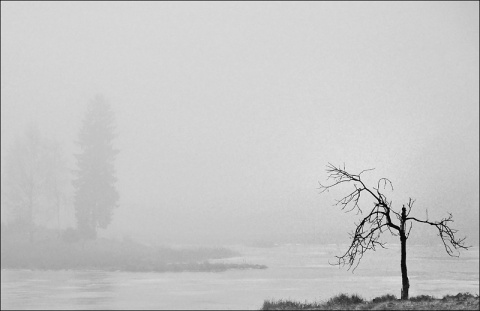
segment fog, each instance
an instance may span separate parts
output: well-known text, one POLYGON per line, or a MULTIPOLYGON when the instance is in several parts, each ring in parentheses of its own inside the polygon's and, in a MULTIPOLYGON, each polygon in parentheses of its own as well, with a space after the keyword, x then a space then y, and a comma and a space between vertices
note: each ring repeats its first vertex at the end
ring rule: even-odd
MULTIPOLYGON (((437 220, 452 212, 460 236, 467 236, 467 245, 479 245, 479 2, 281 2, 1 2, 1 152, 3 173, 9 148, 30 124, 36 124, 40 133, 61 143, 70 169, 75 170, 78 135, 89 103, 98 95, 105 97, 115 115, 116 185, 120 198, 110 226, 99 231, 100 236, 133 239, 158 244, 225 245, 239 243, 347 243, 357 215, 346 214, 332 204, 344 193, 338 190, 320 194, 317 187, 328 178, 324 168, 330 162, 355 173, 368 168, 376 168, 362 175, 373 186, 381 176, 391 179, 395 191, 386 193, 398 210, 411 197, 417 199, 412 214, 437 220)), ((441 242, 432 226, 416 225, 412 230, 412 239, 416 244, 441 242)), ((62 205, 61 227, 75 226, 73 199, 62 205)), ((9 221, 2 204, 2 223, 9 221)), ((361 205, 368 207, 372 200, 365 198, 361 205)))

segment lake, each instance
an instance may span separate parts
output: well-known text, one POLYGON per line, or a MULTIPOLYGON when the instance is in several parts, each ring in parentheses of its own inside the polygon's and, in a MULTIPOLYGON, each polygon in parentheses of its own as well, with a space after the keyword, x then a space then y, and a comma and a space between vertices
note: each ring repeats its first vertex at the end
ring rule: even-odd
MULTIPOLYGON (((284 299, 316 301, 325 300, 338 293, 357 293, 368 300, 384 294, 393 294, 399 297, 401 285, 400 262, 400 245, 389 245, 388 248, 366 254, 355 272, 348 271, 346 267, 340 269, 327 263, 335 260, 334 255, 339 255, 347 249, 347 245, 307 245, 289 244, 266 248, 258 248, 235 245, 229 247, 240 252, 243 256, 215 261, 222 262, 265 264, 269 268, 264 270, 232 270, 220 272, 142 273, 91 271, 38 271, 1 269, 1 309, 8 309, 260 309, 265 299, 284 299)), ((448 257, 442 245, 426 246, 408 246, 407 257, 411 296, 423 294, 440 297, 446 294, 455 294, 462 292, 479 293, 479 248, 475 247, 461 253, 459 258, 448 257)))

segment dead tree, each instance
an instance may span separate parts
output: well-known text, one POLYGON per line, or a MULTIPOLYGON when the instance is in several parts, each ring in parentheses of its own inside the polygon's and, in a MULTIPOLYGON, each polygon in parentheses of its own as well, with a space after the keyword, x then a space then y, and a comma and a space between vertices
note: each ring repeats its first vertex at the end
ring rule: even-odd
POLYGON ((413 222, 427 224, 436 228, 448 255, 458 257, 460 249, 466 249, 470 247, 464 245, 465 238, 458 239, 454 236, 459 231, 450 227, 453 221, 451 212, 447 217, 437 221, 422 220, 409 216, 415 201, 409 198, 406 208, 404 204, 400 212, 392 208, 392 204, 381 191, 388 186, 393 190, 393 186, 390 180, 386 178, 379 179, 376 187, 367 187, 361 179, 361 174, 374 169, 363 170, 358 174, 350 174, 343 168, 335 166, 329 163, 326 170, 328 174, 327 181, 332 180, 331 185, 320 185, 320 194, 340 184, 350 184, 354 187, 347 195, 336 201, 335 206, 340 206, 343 211, 350 212, 355 211, 362 216, 361 222, 355 223, 356 229, 351 235, 351 244, 347 251, 341 256, 335 256, 338 261, 335 265, 342 266, 346 265, 355 270, 363 256, 369 250, 375 251, 376 247, 384 248, 385 243, 379 241, 381 234, 388 230, 392 235, 400 237, 401 247, 401 267, 402 281, 401 300, 409 299, 409 281, 407 273, 406 256, 406 244, 413 222), (373 206, 364 211, 358 204, 362 194, 374 199, 373 206), (400 222, 394 223, 395 218, 400 222))

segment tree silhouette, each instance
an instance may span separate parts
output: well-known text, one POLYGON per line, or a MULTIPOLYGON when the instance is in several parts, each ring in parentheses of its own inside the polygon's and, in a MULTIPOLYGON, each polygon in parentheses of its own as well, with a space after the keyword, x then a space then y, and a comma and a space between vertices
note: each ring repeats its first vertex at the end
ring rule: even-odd
POLYGON ((385 243, 379 241, 381 234, 388 230, 392 235, 400 237, 401 247, 401 265, 402 283, 401 300, 408 299, 409 295, 409 282, 406 261, 406 244, 413 222, 427 224, 436 228, 448 255, 458 257, 459 249, 469 249, 464 244, 465 238, 458 239, 454 236, 459 231, 450 227, 453 221, 451 212, 447 217, 437 221, 422 220, 409 216, 415 201, 410 197, 406 208, 404 204, 400 212, 393 209, 392 204, 381 191, 381 186, 384 190, 388 186, 393 190, 392 182, 386 178, 379 179, 376 187, 367 187, 361 179, 361 174, 374 169, 366 169, 357 174, 348 173, 345 168, 337 167, 329 163, 326 170, 328 174, 327 180, 334 180, 330 185, 320 185, 320 194, 340 184, 353 184, 353 190, 333 204, 348 212, 356 211, 363 216, 360 222, 355 224, 356 228, 354 232, 350 234, 352 241, 347 251, 342 256, 336 256, 338 261, 335 265, 347 266, 356 268, 360 262, 365 252, 369 250, 375 251, 376 247, 384 247, 385 243), (358 205, 362 194, 369 196, 374 199, 373 207, 366 209, 367 213, 358 205), (395 218, 400 222, 396 223, 391 218, 395 218))
POLYGON ((89 239, 95 239, 97 234, 97 228, 105 228, 110 224, 113 214, 113 210, 117 205, 119 197, 114 185, 116 181, 114 164, 114 160, 118 151, 113 148, 112 142, 114 138, 114 114, 110 107, 101 96, 97 96, 89 107, 81 129, 79 135, 79 139, 78 143, 82 152, 76 156, 78 168, 76 172, 77 178, 72 182, 75 190, 74 201, 75 212, 77 223, 77 227, 82 237, 89 239))
POLYGON ((64 162, 58 160, 64 156, 62 150, 57 147, 53 150, 53 140, 42 135, 37 124, 33 122, 28 124, 25 132, 17 135, 7 150, 4 165, 2 169, 1 207, 5 212, 7 222, 14 224, 17 229, 25 234, 28 233, 30 241, 34 241, 36 227, 50 223, 52 219, 52 212, 54 205, 60 210, 60 206, 56 204, 56 198, 66 197, 66 185, 70 183, 67 167, 64 162), (51 191, 55 187, 55 194, 51 191))
POLYGON ((48 196, 50 203, 54 210, 56 215, 57 228, 61 230, 61 213, 66 211, 67 202, 70 201, 71 189, 71 171, 68 167, 61 143, 54 139, 46 140, 45 147, 45 151, 47 155, 46 160, 46 168, 45 185, 46 195, 48 196))
POLYGON ((4 169, 2 169, 2 208, 5 208, 8 218, 19 226, 23 232, 28 233, 30 241, 33 242, 35 225, 39 213, 44 205, 42 201, 44 194, 45 168, 44 170, 45 156, 45 147, 43 138, 36 123, 30 123, 27 128, 24 134, 17 136, 7 153, 4 169))

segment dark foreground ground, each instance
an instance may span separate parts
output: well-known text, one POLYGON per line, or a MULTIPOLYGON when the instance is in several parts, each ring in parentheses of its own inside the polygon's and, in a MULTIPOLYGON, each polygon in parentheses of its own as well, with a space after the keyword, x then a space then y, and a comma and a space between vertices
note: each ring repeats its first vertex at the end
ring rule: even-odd
POLYGON ((392 295, 386 295, 372 299, 371 301, 367 301, 355 294, 350 296, 343 294, 333 297, 326 301, 312 302, 314 303, 290 301, 289 300, 265 301, 261 310, 479 310, 479 295, 473 295, 469 293, 460 293, 456 295, 447 295, 442 298, 435 298, 431 296, 424 295, 412 297, 408 300, 404 301, 398 299, 392 295))

